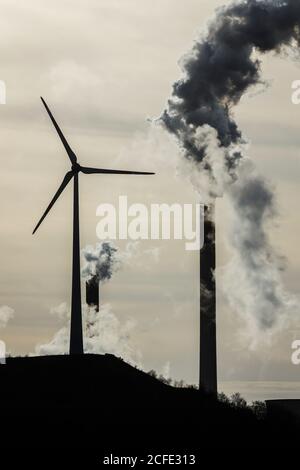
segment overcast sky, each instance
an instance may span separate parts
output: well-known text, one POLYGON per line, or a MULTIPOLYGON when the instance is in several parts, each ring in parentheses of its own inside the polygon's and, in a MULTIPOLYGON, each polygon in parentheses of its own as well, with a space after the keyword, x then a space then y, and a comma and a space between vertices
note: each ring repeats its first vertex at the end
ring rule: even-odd
MULTIPOLYGON (((157 171, 156 177, 82 176, 80 181, 81 213, 81 246, 96 243, 96 208, 102 202, 117 203, 118 195, 127 195, 130 202, 181 202, 198 202, 190 186, 176 175, 175 162, 176 146, 161 132, 152 130, 148 120, 161 114, 171 93, 172 83, 181 76, 178 60, 190 48, 216 7, 227 2, 214 0, 79 0, 29 1, 0 0, 0 79, 6 82, 8 103, 0 106, 0 147, 1 163, 0 186, 1 246, 0 305, 7 305, 15 310, 15 316, 0 333, 12 354, 32 353, 38 343, 46 343, 60 327, 58 319, 49 310, 70 299, 71 273, 71 187, 67 189, 36 235, 32 237, 31 232, 68 168, 68 160, 39 99, 40 94, 45 98, 82 163, 93 166, 157 171)), ((122 324, 131 318, 136 322, 129 339, 132 348, 140 355, 143 368, 161 371, 170 365, 171 376, 197 383, 199 323, 198 293, 199 261, 197 253, 185 251, 183 242, 150 241, 139 243, 140 256, 122 269, 100 290, 101 302, 111 304, 112 310, 122 324)), ((263 92, 246 96, 235 112, 239 125, 251 142, 249 153, 262 173, 276 188, 279 216, 271 238, 286 260, 285 282, 290 291, 297 294, 300 271, 298 185, 300 175, 299 154, 300 107, 291 104, 291 83, 300 77, 300 70, 296 63, 269 56, 264 59, 263 74, 271 85, 263 92)), ((300 319, 295 318, 295 329, 288 327, 268 345, 262 345, 252 352, 241 339, 242 322, 229 310, 224 295, 218 292, 218 364, 220 381, 240 381, 245 395, 249 381, 298 381, 300 367, 290 365, 291 341, 300 336, 300 319)), ((229 256, 221 235, 226 224, 226 201, 219 200, 217 208, 218 266, 225 266, 229 256)), ((268 389, 269 397, 275 394, 275 388, 268 389)), ((121 251, 125 243, 117 243, 121 251)))

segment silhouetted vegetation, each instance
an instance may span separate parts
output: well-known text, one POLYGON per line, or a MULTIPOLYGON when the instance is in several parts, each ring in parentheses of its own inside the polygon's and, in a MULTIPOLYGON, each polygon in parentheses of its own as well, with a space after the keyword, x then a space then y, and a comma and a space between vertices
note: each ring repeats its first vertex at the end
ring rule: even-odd
POLYGON ((148 375, 149 375, 154 378, 167 385, 168 385, 172 386, 176 388, 181 388, 196 389, 198 388, 196 385, 192 384, 186 384, 184 380, 173 380, 173 379, 169 377, 169 378, 164 377, 162 374, 158 374, 155 370, 151 369, 153 370, 148 371, 148 375))
POLYGON ((181 381, 171 381, 153 371, 148 374, 111 355, 88 355, 8 358, 7 365, 0 367, 0 397, 1 447, 25 447, 72 448, 78 451, 87 447, 96 449, 98 457, 102 451, 113 452, 118 448, 144 451, 188 453, 209 447, 249 447, 253 448, 295 444, 300 427, 288 413, 268 414, 264 402, 255 402, 250 405, 237 393, 229 397, 222 394, 216 399, 181 381))
MULTIPOLYGON (((238 392, 235 393, 229 397, 222 392, 218 394, 218 400, 222 403, 232 407, 236 409, 246 409, 254 413, 254 414, 258 419, 262 419, 266 417, 266 406, 265 402, 261 401, 255 401, 249 404, 247 402, 238 392)), ((172 386, 176 388, 184 388, 197 390, 199 388, 195 385, 191 384, 187 384, 182 380, 174 380, 170 378, 166 379, 162 374, 158 375, 158 373, 154 370, 150 370, 148 373, 150 376, 157 379, 163 383, 172 386)))

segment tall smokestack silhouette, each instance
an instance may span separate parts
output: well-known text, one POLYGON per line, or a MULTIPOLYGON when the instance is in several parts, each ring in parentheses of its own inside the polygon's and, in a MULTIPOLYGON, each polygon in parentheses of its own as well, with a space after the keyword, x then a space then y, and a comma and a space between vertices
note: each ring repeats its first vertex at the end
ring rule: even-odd
POLYGON ((97 275, 95 275, 90 279, 86 281, 86 304, 91 307, 95 308, 96 312, 99 312, 100 299, 99 298, 99 279, 97 275))
MULTIPOLYGON (((281 276, 282 264, 268 237, 268 225, 276 213, 273 192, 269 185, 258 173, 244 151, 245 140, 232 111, 245 94, 255 86, 263 83, 261 75, 262 70, 260 57, 270 52, 299 58, 300 42, 300 0, 239 0, 218 9, 215 18, 209 22, 206 30, 194 44, 192 49, 181 61, 183 76, 173 84, 173 91, 166 108, 159 119, 168 132, 175 136, 181 148, 183 156, 189 164, 190 178, 200 196, 202 202, 208 206, 225 193, 235 221, 232 232, 227 237, 232 252, 231 261, 227 268, 228 279, 226 293, 231 308, 242 317, 252 340, 256 341, 259 333, 271 332, 281 325, 283 315, 289 311, 294 302, 283 286, 281 276)), ((215 301, 215 287, 212 272, 215 260, 212 238, 215 228, 206 221, 206 243, 201 254, 202 305, 201 310, 201 353, 207 357, 201 357, 202 370, 200 382, 206 389, 215 391, 216 360, 215 347, 215 318, 213 312, 215 301)))
POLYGON ((207 393, 217 395, 217 358, 216 335, 216 286, 215 277, 216 255, 215 230, 214 211, 214 205, 204 206, 204 243, 200 253, 200 371, 199 388, 207 393))

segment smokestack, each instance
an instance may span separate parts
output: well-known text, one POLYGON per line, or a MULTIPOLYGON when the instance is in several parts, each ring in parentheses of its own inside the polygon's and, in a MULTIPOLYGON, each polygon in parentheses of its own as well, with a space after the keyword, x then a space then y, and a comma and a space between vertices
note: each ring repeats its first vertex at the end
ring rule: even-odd
POLYGON ((200 253, 200 375, 199 388, 209 394, 217 395, 217 362, 216 339, 216 290, 215 273, 216 255, 215 234, 214 205, 212 204, 209 206, 204 206, 204 243, 200 253))
MULTIPOLYGON (((196 171, 191 175, 191 181, 196 187, 204 202, 227 193, 235 221, 234 234, 227 237, 233 252, 227 271, 228 280, 227 297, 234 312, 241 313, 254 345, 260 333, 264 337, 282 324, 282 318, 297 304, 284 287, 281 274, 282 266, 280 257, 269 241, 268 230, 270 222, 276 214, 274 195, 267 182, 261 178, 245 152, 245 140, 233 114, 234 107, 238 105, 244 95, 255 86, 263 83, 261 74, 262 68, 259 55, 263 56, 268 52, 294 58, 299 56, 300 44, 300 0, 239 0, 218 9, 214 20, 210 21, 206 30, 194 44, 191 52, 182 60, 183 76, 173 84, 173 92, 160 119, 164 126, 179 142, 184 157, 195 165, 190 167, 196 171)), ((203 270, 207 268, 207 263, 202 263, 203 270)))
POLYGON ((83 249, 83 255, 86 262, 82 271, 82 275, 86 280, 86 302, 88 306, 96 308, 96 312, 99 312, 99 286, 100 282, 105 282, 109 280, 114 272, 118 269, 117 248, 110 242, 97 243, 95 247, 89 246, 83 249))
POLYGON ((90 279, 86 281, 86 302, 88 306, 96 308, 96 312, 99 312, 99 279, 97 275, 95 275, 90 279))

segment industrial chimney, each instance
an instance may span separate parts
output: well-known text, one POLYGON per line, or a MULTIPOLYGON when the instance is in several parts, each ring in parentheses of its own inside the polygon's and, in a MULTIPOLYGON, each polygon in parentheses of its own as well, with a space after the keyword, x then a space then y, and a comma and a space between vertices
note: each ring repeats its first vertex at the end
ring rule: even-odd
POLYGON ((86 301, 87 305, 91 307, 95 307, 97 312, 99 312, 99 278, 97 274, 90 279, 86 281, 86 301))
POLYGON ((217 362, 216 339, 216 294, 215 271, 216 256, 215 233, 214 205, 204 206, 204 243, 200 253, 200 377, 199 388, 205 392, 213 395, 217 395, 217 362))

